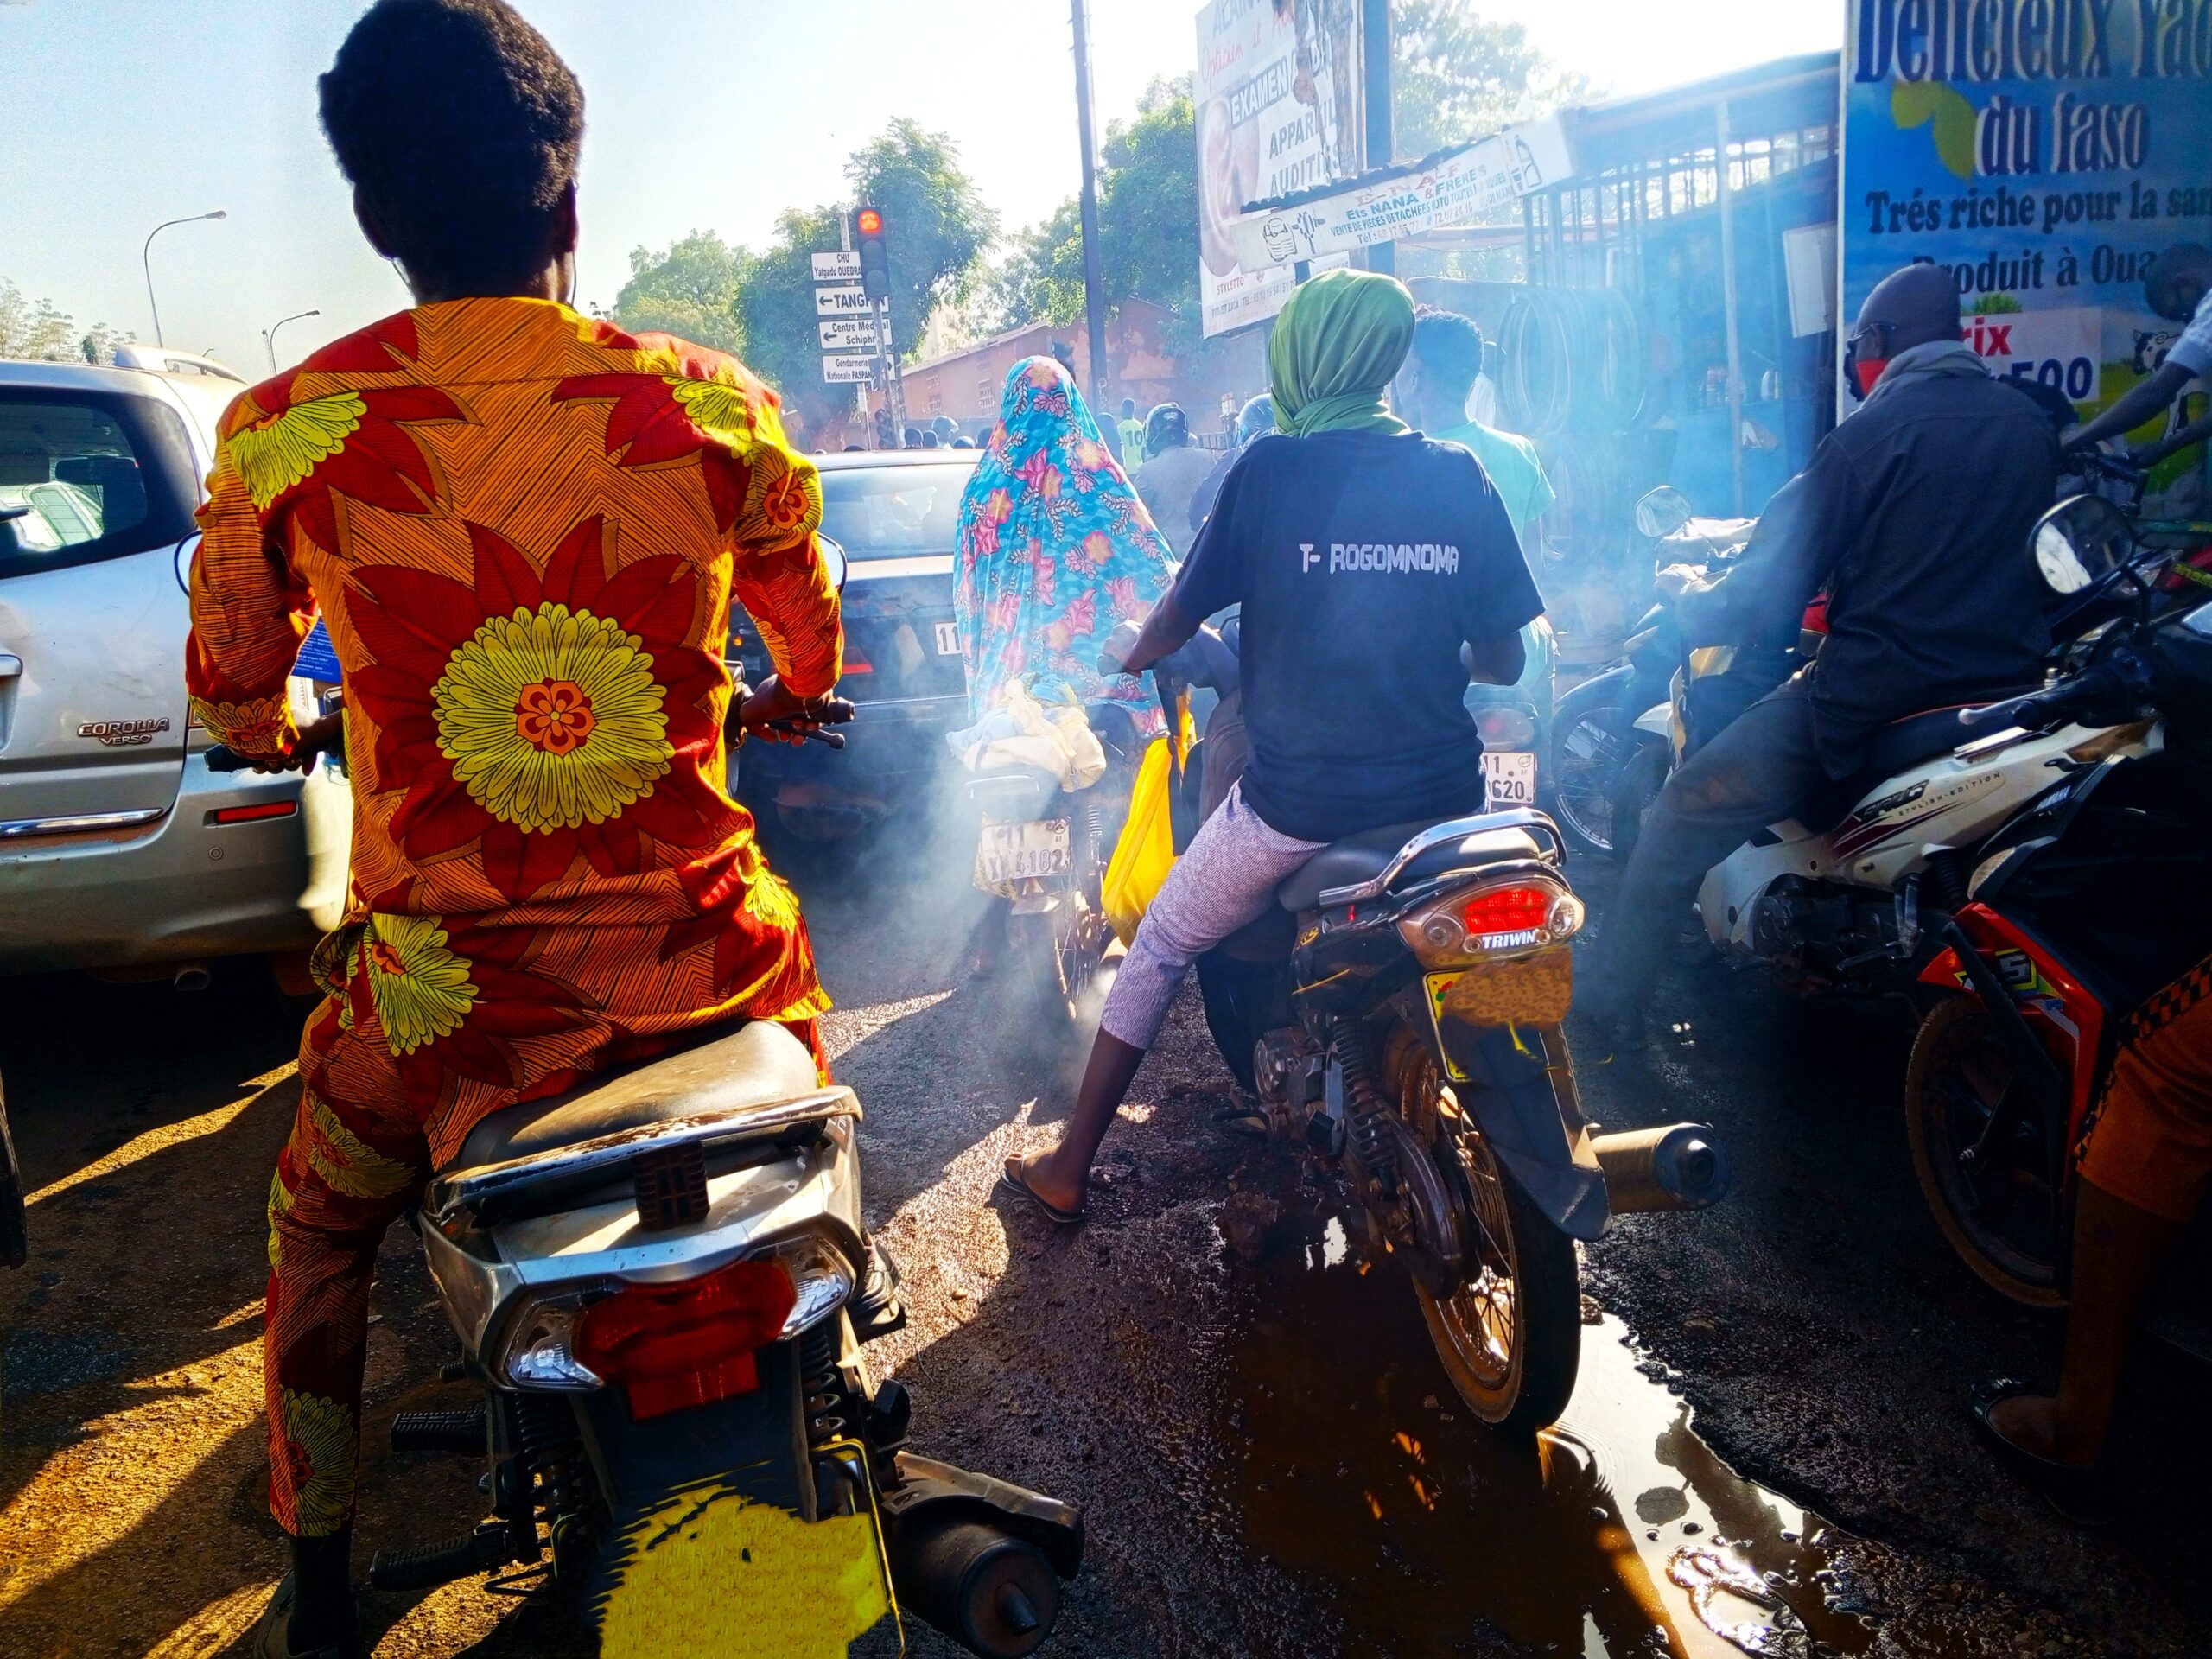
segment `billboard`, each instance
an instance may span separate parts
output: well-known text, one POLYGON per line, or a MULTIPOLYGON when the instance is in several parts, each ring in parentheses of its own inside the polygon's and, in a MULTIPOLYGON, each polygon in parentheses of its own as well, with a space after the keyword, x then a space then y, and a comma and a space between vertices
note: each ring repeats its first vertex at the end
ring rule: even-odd
POLYGON ((1197 18, 1198 52, 1194 86, 1200 202, 1201 292, 1205 333, 1210 336, 1274 315, 1289 296, 1293 279, 1288 270, 1243 270, 1239 263, 1233 226, 1244 205, 1351 177, 1363 166, 1359 0, 1211 0, 1197 18))
POLYGON ((2147 312, 2142 275, 2159 251, 2178 242, 2212 243, 2212 178, 2203 168, 2205 135, 2212 130, 2212 7, 2189 0, 1850 0, 1844 63, 1840 313, 1847 333, 1874 283, 1907 262, 1935 262, 1953 274, 1970 339, 1998 372, 2054 385, 2083 408, 2106 404, 2133 385, 2176 326, 2147 312))

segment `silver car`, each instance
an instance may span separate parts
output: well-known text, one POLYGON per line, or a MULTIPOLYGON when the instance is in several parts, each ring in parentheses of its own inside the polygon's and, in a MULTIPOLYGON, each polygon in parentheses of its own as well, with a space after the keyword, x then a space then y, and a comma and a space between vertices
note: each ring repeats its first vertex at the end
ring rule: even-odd
MULTIPOLYGON (((183 678, 187 572, 199 539, 194 522, 221 410, 243 385, 214 374, 0 361, 0 974, 78 968, 194 981, 216 956, 296 952, 337 923, 345 897, 353 801, 342 775, 324 766, 309 776, 210 773, 202 758, 212 741, 188 720, 183 678)), ((296 713, 312 718, 321 686, 295 678, 296 713)))

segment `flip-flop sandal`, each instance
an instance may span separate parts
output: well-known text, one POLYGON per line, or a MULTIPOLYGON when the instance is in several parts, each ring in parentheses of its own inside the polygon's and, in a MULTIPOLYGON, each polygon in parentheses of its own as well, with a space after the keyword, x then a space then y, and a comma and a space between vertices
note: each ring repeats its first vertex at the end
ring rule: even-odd
POLYGON ((2007 1471, 2040 1493, 2063 1518, 2084 1528, 2106 1527, 2114 1518, 2108 1478, 2101 1467, 2067 1464, 2032 1452, 2005 1438, 1990 1421, 1989 1412, 2005 1401, 2037 1391, 2018 1379, 1992 1379, 1973 1386, 1971 1408, 1977 1436, 2007 1471))
POLYGON ((1272 1133, 1265 1114, 1256 1108, 1234 1106, 1216 1110, 1211 1116, 1211 1121, 1230 1133, 1252 1138, 1265 1139, 1272 1133))
POLYGON ((1085 1211, 1081 1205, 1072 1210, 1064 1209, 1044 1198, 1018 1173, 1022 1166, 1020 1154, 1009 1158, 1001 1173, 1000 1185, 1027 1200, 1058 1226, 1073 1226, 1084 1219, 1085 1211))

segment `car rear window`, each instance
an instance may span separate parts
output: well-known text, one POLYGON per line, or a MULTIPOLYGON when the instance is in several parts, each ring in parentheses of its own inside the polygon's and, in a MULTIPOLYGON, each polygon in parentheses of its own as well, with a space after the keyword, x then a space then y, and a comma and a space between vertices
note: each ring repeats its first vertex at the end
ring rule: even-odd
POLYGON ((195 493, 188 435, 177 414, 155 400, 128 395, 0 386, 0 578, 84 564, 173 544, 191 533, 195 493))
POLYGON ((961 497, 973 469, 973 461, 825 469, 821 474, 823 499, 823 531, 843 547, 850 558, 862 560, 948 553, 952 550, 961 497))

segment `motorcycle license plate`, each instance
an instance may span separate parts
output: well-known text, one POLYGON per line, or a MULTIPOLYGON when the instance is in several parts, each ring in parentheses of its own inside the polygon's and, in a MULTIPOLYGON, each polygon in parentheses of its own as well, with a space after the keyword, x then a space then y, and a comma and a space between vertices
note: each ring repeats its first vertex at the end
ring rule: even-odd
POLYGON ((1517 807, 1534 807, 1536 798, 1536 755, 1531 752, 1484 752, 1479 759, 1485 785, 1485 810, 1493 812, 1517 807))
POLYGON ((993 887, 1068 872, 1072 868, 1071 820, 1060 819, 982 825, 977 855, 978 878, 984 886, 993 887))

